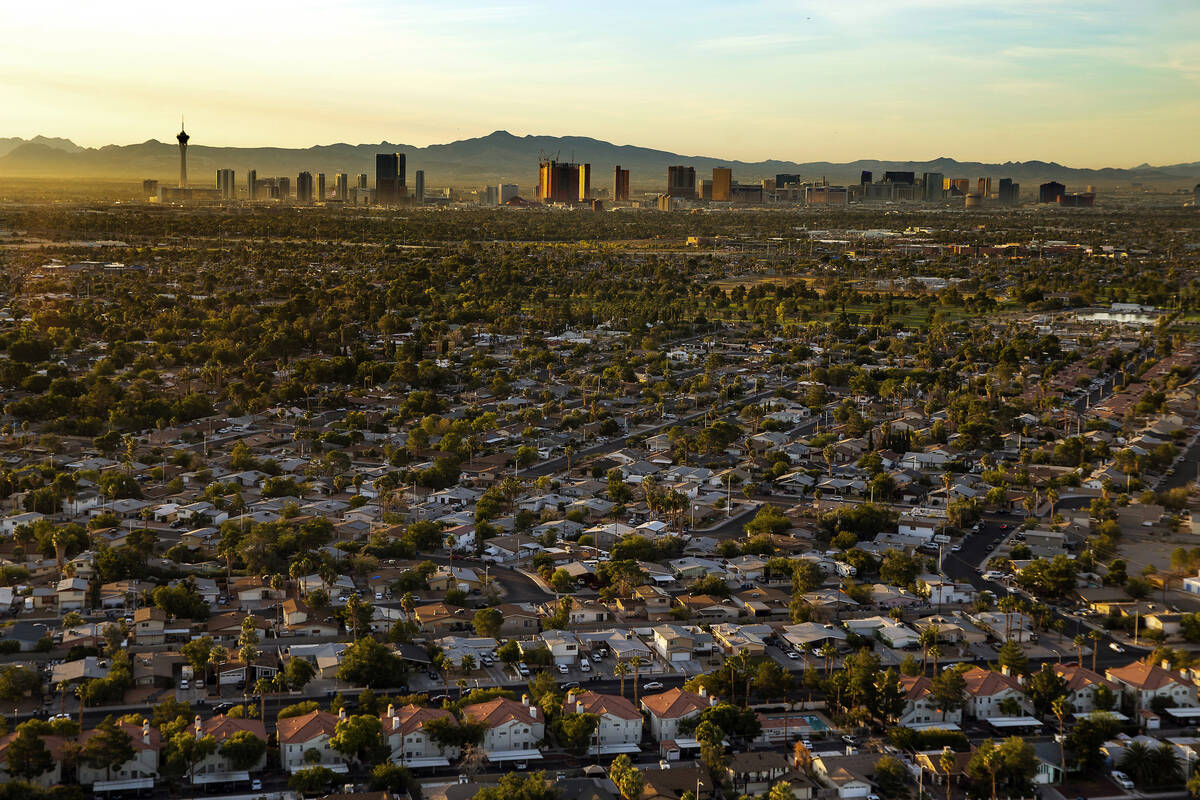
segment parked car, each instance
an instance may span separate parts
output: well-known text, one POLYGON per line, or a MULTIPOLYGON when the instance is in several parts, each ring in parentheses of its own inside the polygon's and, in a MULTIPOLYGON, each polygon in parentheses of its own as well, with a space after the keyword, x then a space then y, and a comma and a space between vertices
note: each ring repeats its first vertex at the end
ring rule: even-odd
POLYGON ((558 667, 558 671, 562 674, 568 674, 569 670, 568 666, 564 664, 560 664, 558 667))
POLYGON ((580 663, 580 667, 581 671, 586 672, 591 672, 591 666, 590 662, 586 659, 582 659, 580 663))
POLYGON ((1111 774, 1113 781, 1126 790, 1133 790, 1135 786, 1132 780, 1124 773, 1118 770, 1114 770, 1111 774))
POLYGON ((1121 645, 1116 642, 1110 642, 1108 646, 1112 651, 1119 653, 1124 653, 1125 649, 1121 645))
POLYGON ((654 681, 643 684, 643 690, 660 690, 664 688, 664 684, 662 682, 654 681))
POLYGON ((251 791, 257 792, 262 791, 262 783, 261 779, 256 778, 251 781, 251 791))

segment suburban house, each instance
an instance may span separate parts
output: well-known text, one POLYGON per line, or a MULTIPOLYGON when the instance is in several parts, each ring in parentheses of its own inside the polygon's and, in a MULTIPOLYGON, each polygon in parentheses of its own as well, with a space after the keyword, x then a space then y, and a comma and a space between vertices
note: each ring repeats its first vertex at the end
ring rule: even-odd
POLYGON ((545 725, 538 707, 531 704, 526 695, 521 702, 501 697, 486 702, 465 706, 462 711, 464 719, 487 724, 482 745, 491 763, 542 758, 537 744, 545 738, 545 725))
POLYGON ((1000 705, 1011 699, 1017 703, 1021 714, 1028 710, 1028 702, 1017 679, 1011 675, 977 667, 973 667, 962 674, 966 687, 966 709, 968 716, 975 719, 984 720, 995 717, 1012 716, 1002 712, 1000 705))
POLYGON ((193 727, 198 737, 212 736, 219 748, 198 763, 193 771, 193 784, 197 785, 249 779, 249 773, 261 771, 266 766, 266 755, 265 751, 256 764, 246 767, 233 764, 228 757, 221 754, 220 745, 234 735, 245 732, 265 742, 267 737, 264 725, 259 719, 240 719, 223 716, 215 716, 204 722, 197 714, 193 727))
POLYGON ((650 733, 656 741, 662 743, 678 739, 678 725, 683 720, 698 716, 706 708, 716 705, 718 698, 709 696, 705 688, 701 687, 699 693, 678 688, 674 688, 662 693, 647 695, 641 698, 641 708, 649 714, 650 733))
POLYGON ((943 710, 931 692, 931 679, 925 676, 908 676, 900 675, 899 680, 900 688, 904 694, 905 706, 897 721, 899 725, 912 727, 918 725, 933 723, 962 723, 962 709, 943 710))
POLYGON ((348 768, 343 755, 330 746, 329 740, 334 733, 338 721, 345 718, 344 708, 338 715, 318 710, 299 716, 280 719, 277 724, 281 767, 289 773, 311 766, 305 759, 306 752, 314 750, 321 756, 317 763, 335 772, 346 773, 348 768))
POLYGON ((563 706, 563 714, 581 713, 592 714, 598 716, 598 726, 589 750, 590 755, 613 755, 621 753, 639 753, 644 719, 633 703, 620 695, 602 694, 591 691, 579 693, 570 691, 563 706))
MULTIPOLYGON (((116 726, 128 735, 133 749, 133 757, 121 764, 108 769, 93 767, 81 759, 78 766, 78 780, 81 785, 91 786, 94 792, 103 791, 108 785, 120 783, 135 782, 138 788, 152 789, 158 773, 160 738, 158 730, 151 727, 148 720, 143 720, 141 727, 128 722, 117 722, 116 726)), ((82 732, 80 739, 81 746, 86 748, 88 740, 97 733, 97 728, 82 732)))
POLYGON ((1074 664, 1057 664, 1052 667, 1055 673, 1064 679, 1073 711, 1077 714, 1099 710, 1096 701, 1097 691, 1103 686, 1112 692, 1114 701, 1119 698, 1121 687, 1114 682, 1091 670, 1074 664))
MULTIPOLYGON (((62 782, 62 766, 64 746, 68 740, 61 736, 47 734, 39 737, 53 759, 53 764, 49 770, 32 779, 26 778, 19 778, 43 789, 53 786, 62 782)), ((10 755, 10 746, 18 734, 14 731, 0 737, 0 782, 8 783, 16 779, 11 774, 9 761, 10 755)))
POLYGON ((1133 705, 1139 711, 1150 707, 1155 698, 1164 697, 1168 708, 1189 707, 1197 707, 1197 690, 1195 685, 1185 677, 1160 665, 1135 661, 1122 667, 1111 667, 1106 672, 1106 677, 1118 685, 1122 693, 1133 705))
POLYGON ((424 729, 427 722, 437 719, 455 720, 448 710, 417 706, 412 704, 398 708, 390 704, 381 719, 383 735, 390 749, 392 762, 411 767, 438 766, 448 766, 449 759, 459 757, 459 747, 443 747, 435 743, 424 729))
POLYGON ((166 612, 156 607, 148 606, 135 610, 133 617, 133 631, 136 642, 140 645, 155 645, 164 643, 167 618, 166 612))
POLYGON ((696 657, 711 654, 713 646, 712 635, 700 630, 672 624, 663 624, 654 627, 652 645, 662 658, 672 662, 687 661, 696 657))

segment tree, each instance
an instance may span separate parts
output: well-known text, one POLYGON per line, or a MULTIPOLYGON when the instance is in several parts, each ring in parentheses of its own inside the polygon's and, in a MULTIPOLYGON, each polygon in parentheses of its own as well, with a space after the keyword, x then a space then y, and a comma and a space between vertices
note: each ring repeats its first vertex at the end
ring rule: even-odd
POLYGON ((266 751, 267 743, 248 731, 237 731, 228 737, 219 747, 219 753, 229 761, 234 770, 246 770, 253 769, 260 761, 266 751))
POLYGON ((373 790, 391 792, 389 793, 415 797, 419 796, 413 789, 415 782, 410 771, 406 768, 400 765, 388 762, 383 762, 374 766, 371 771, 370 785, 373 790))
POLYGON ((300 690, 316 676, 316 667, 305 658, 293 657, 287 661, 282 674, 286 686, 293 690, 300 690))
POLYGON ((504 620, 502 612, 495 608, 483 608, 475 612, 472 621, 475 632, 479 637, 495 638, 499 636, 504 620))
POLYGON ((388 748, 383 738, 381 722, 377 716, 356 715, 338 721, 334 734, 329 741, 330 746, 347 757, 357 761, 361 764, 375 764, 387 758, 388 748))
POLYGON ((972 754, 967 766, 968 775, 973 779, 978 780, 986 778, 990 780, 992 800, 996 800, 997 794, 996 788, 997 776, 1004 767, 1004 763, 1000 747, 990 738, 983 741, 972 754))
POLYGON ((1103 766, 1104 758, 1101 748, 1120 728, 1120 724, 1116 717, 1110 714, 1094 714, 1082 719, 1077 719, 1071 730, 1067 735, 1067 746, 1074 755, 1076 768, 1086 776, 1094 775, 1103 766))
POLYGON ((640 666, 646 661, 639 655, 635 654, 629 661, 633 669, 634 679, 634 703, 635 707, 639 707, 639 702, 638 698, 639 692, 639 678, 640 666))
POLYGON ((218 746, 214 737, 210 735, 197 737, 194 732, 186 728, 172 735, 163 751, 164 771, 175 776, 187 774, 194 783, 194 769, 203 760, 217 751, 218 746))
POLYGON ((563 794, 546 777, 543 771, 524 774, 510 772, 503 775, 497 785, 485 787, 475 794, 473 800, 561 800, 563 794))
POLYGON ((302 794, 309 795, 321 794, 327 792, 335 777, 335 773, 327 767, 315 765, 310 767, 297 770, 288 779, 289 788, 302 794))
POLYGON ((82 760, 91 768, 106 770, 106 779, 111 779, 111 769, 125 763, 134 757, 135 753, 130 735, 115 723, 112 717, 107 717, 96 728, 83 747, 81 753, 82 760))
POLYGON ((1067 715, 1071 713, 1071 704, 1065 695, 1061 695, 1054 698, 1051 704, 1051 710, 1059 724, 1059 734, 1058 738, 1060 754, 1060 769, 1065 776, 1066 771, 1064 722, 1067 715))
POLYGON ((399 685, 403 679, 403 662, 388 648, 368 636, 349 644, 344 651, 337 673, 338 678, 353 685, 375 688, 384 688, 399 685))
POLYGON ((11 704, 18 703, 41 685, 41 680, 37 673, 27 668, 13 665, 0 666, 0 701, 11 704))
MULTIPOLYGON (((874 779, 882 795, 889 800, 895 800, 908 797, 908 772, 900 760, 890 755, 885 755, 877 759, 874 765, 873 772, 874 779)), ((791 799, 790 791, 786 798, 791 799)))
POLYGON ((555 732, 559 745, 571 752, 579 755, 586 751, 599 722, 599 715, 584 713, 569 713, 562 715, 560 719, 556 721, 555 732))
POLYGON ((1047 663, 1043 663, 1042 667, 1031 675, 1025 686, 1025 692, 1032 704, 1036 715, 1040 717, 1050 712, 1054 701, 1067 695, 1067 682, 1047 663))
POLYGON ((637 800, 641 795, 644 788, 644 779, 640 771, 632 763, 628 755, 620 754, 612 763, 609 769, 609 776, 618 789, 625 800, 637 800))
POLYGON ((962 708, 965 702, 966 683, 961 671, 957 669, 948 669, 938 673, 931 679, 930 692, 942 714, 943 722, 947 713, 962 708))
POLYGON ((954 752, 947 746, 939 757, 939 766, 945 774, 946 800, 950 800, 951 794, 951 776, 957 767, 957 760, 954 752))
POLYGON ((1027 667, 1028 659, 1021 644, 1014 639, 1010 639, 1002 645, 998 654, 998 662, 1001 666, 1010 668, 1014 673, 1024 673, 1027 667))
POLYGON ((625 676, 629 673, 630 669, 626 663, 618 660, 613 669, 613 673, 619 680, 619 688, 621 696, 625 697, 625 676))
POLYGON ((28 722, 18 726, 16 735, 10 742, 5 753, 9 773, 15 777, 32 780, 47 772, 53 767, 55 760, 45 745, 42 738, 28 722))

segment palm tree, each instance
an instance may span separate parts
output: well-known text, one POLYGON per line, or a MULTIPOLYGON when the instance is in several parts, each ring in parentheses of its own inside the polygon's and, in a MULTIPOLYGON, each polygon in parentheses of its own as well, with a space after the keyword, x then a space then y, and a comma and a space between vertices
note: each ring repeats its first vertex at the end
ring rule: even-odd
POLYGON ((1053 520, 1055 512, 1056 505, 1059 499, 1059 493, 1056 488, 1051 487, 1046 491, 1046 496, 1049 503, 1050 519, 1053 520))
POLYGON ((1119 760, 1119 767, 1137 784, 1149 783, 1150 773, 1153 766, 1153 758, 1151 749, 1145 742, 1135 740, 1129 743, 1119 760))
POLYGON ((614 667, 613 671, 614 675, 618 677, 620 681, 620 695, 624 698, 625 677, 629 672, 629 666, 624 662, 618 661, 614 667))
POLYGON ((946 800, 951 800, 951 787, 950 778, 957 765, 957 760, 953 750, 947 746, 943 750, 939 758, 939 765, 946 774, 946 800))
POLYGON ((461 677, 457 679, 456 684, 458 688, 458 699, 461 700, 463 696, 465 690, 468 684, 466 678, 461 677))
POLYGON ((836 649, 831 642, 826 641, 820 648, 819 653, 825 660, 825 672, 828 677, 832 672, 832 660, 836 653, 836 649))
POLYGON ((1097 664, 1097 656, 1099 648, 1099 642, 1103 637, 1103 633, 1096 629, 1089 631, 1088 636, 1092 641, 1092 671, 1095 672, 1097 664))
POLYGON ((645 663, 643 658, 639 655, 635 655, 630 659, 630 663, 633 669, 634 679, 634 706, 638 707, 639 703, 638 699, 639 695, 639 682, 640 666, 645 663))
POLYGON ((938 671, 938 663, 939 657, 943 654, 940 645, 934 644, 929 649, 929 654, 933 662, 933 672, 935 676, 938 671))
POLYGON ((1064 779, 1066 774, 1065 755, 1065 749, 1064 722, 1065 718, 1071 711, 1071 704, 1065 696, 1059 696, 1052 701, 1051 705, 1051 709, 1059 724, 1060 770, 1064 779))
POLYGON ((922 647, 922 672, 924 673, 927 669, 929 648, 937 642, 939 632, 936 625, 932 625, 922 630, 919 637, 919 641, 922 647))
POLYGON ((254 684, 255 692, 259 695, 260 701, 260 718, 265 726, 265 698, 267 693, 272 689, 273 685, 272 679, 264 677, 259 677, 254 684))
POLYGON ((1076 635, 1073 639, 1073 645, 1077 648, 1078 663, 1082 666, 1082 649, 1087 640, 1086 636, 1082 633, 1076 635))

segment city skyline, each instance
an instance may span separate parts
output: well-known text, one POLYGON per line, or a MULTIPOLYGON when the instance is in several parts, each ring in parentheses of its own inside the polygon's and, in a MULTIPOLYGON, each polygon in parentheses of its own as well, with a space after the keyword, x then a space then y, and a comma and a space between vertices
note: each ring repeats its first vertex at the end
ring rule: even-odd
POLYGON ((579 135, 673 151, 745 159, 818 160, 959 158, 985 161, 1042 160, 1091 167, 1190 162, 1200 159, 1192 133, 1200 123, 1200 46, 1187 37, 1200 23, 1200 9, 1179 0, 1159 0, 1137 6, 1069 1, 1005 3, 867 0, 838 7, 826 2, 760 2, 734 9, 710 2, 688 7, 686 15, 673 6, 618 3, 599 9, 559 9, 553 36, 547 32, 549 5, 474 3, 440 6, 359 0, 331 9, 315 2, 255 4, 251 9, 218 0, 201 16, 136 0, 122 16, 82 3, 51 3, 12 10, 15 44, 0 55, 0 99, 10 113, 0 136, 63 136, 87 147, 143 141, 174 123, 182 110, 208 145, 302 147, 329 142, 393 141, 420 146, 469 138, 500 127, 521 134, 579 135), (344 55, 382 35, 403 37, 394 52, 373 49, 368 67, 344 55), (287 59, 263 41, 290 41, 287 59), (389 91, 395 102, 376 102, 389 91))

